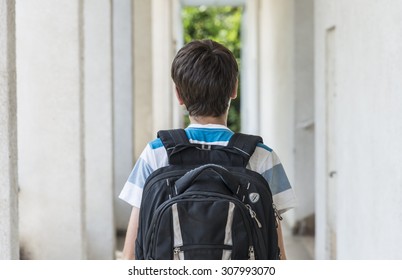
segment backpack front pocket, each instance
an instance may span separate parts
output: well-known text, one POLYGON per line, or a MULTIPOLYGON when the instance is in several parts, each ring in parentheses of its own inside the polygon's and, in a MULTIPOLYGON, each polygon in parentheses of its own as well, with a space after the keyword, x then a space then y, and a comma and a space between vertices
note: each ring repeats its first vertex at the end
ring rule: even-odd
POLYGON ((199 193, 184 197, 175 197, 161 207, 154 217, 153 222, 152 231, 148 233, 151 254, 147 259, 184 259, 188 260, 197 259, 211 259, 215 260, 242 259, 252 259, 255 257, 254 253, 253 234, 251 228, 254 222, 246 206, 230 197, 222 195, 206 196, 199 193))

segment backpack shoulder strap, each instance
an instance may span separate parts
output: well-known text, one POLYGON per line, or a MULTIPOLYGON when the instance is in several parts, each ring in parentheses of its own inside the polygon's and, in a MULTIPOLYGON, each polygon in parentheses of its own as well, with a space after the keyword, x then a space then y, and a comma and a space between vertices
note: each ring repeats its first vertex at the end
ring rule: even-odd
POLYGON ((167 152, 169 164, 177 164, 182 163, 182 157, 178 155, 180 151, 188 148, 192 146, 188 139, 184 129, 173 129, 169 130, 162 130, 158 131, 157 137, 161 140, 167 152))
POLYGON ((230 139, 228 144, 227 146, 228 148, 232 148, 238 151, 243 157, 245 161, 246 165, 254 152, 256 148, 256 147, 259 143, 263 143, 263 139, 259 136, 251 135, 240 133, 235 133, 230 139))
POLYGON ((184 130, 185 129, 172 129, 170 130, 162 130, 158 131, 157 137, 160 138, 167 151, 171 150, 180 144, 185 145, 190 145, 190 143, 184 130))

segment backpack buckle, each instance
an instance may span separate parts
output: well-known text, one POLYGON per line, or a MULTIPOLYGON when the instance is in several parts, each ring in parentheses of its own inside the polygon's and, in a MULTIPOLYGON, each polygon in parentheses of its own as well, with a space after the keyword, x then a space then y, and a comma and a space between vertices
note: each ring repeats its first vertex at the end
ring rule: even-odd
POLYGON ((201 149, 204 150, 211 150, 211 145, 205 144, 201 144, 201 149))

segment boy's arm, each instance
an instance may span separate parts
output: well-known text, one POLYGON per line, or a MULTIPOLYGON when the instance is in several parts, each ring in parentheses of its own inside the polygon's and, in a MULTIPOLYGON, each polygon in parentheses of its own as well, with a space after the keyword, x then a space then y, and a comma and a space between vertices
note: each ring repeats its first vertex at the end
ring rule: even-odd
POLYGON ((139 217, 139 211, 140 209, 136 207, 133 207, 132 210, 127 229, 125 241, 123 251, 123 259, 128 260, 134 260, 135 258, 135 243, 137 236, 138 225, 139 217))
POLYGON ((283 240, 283 236, 281 226, 281 221, 277 219, 277 223, 278 225, 277 229, 278 239, 278 245, 280 249, 280 259, 282 260, 286 260, 286 256, 284 244, 283 240))

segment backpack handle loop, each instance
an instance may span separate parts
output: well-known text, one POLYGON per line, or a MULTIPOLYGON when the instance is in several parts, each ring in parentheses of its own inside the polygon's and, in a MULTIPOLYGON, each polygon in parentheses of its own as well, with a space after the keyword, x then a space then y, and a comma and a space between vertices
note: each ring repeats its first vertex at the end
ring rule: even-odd
POLYGON ((181 178, 175 182, 175 186, 177 194, 184 192, 199 176, 205 172, 212 172, 219 176, 219 177, 229 190, 235 195, 240 197, 244 194, 240 193, 241 189, 240 184, 236 179, 227 169, 222 166, 214 164, 205 164, 188 172, 181 178))

